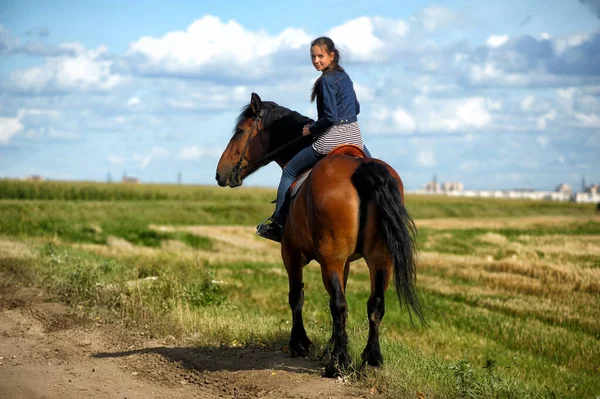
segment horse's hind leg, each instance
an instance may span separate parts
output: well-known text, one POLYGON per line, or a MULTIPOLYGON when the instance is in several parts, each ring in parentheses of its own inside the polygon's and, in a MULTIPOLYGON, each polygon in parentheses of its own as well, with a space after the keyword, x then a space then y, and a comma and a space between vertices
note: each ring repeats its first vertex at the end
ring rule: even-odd
POLYGON ((298 254, 290 254, 283 250, 282 252, 284 263, 287 271, 289 283, 289 303, 292 313, 293 322, 292 327, 291 336, 289 344, 290 353, 292 357, 299 356, 303 357, 308 355, 309 348, 312 344, 307 335, 304 327, 302 311, 303 310, 304 298, 303 268, 305 265, 302 260, 302 256, 298 254))
POLYGON ((380 323, 384 316, 385 312, 385 292, 388 286, 392 271, 391 262, 387 256, 381 256, 387 252, 384 250, 376 256, 368 256, 365 258, 369 266, 371 285, 371 294, 367 304, 367 314, 369 322, 369 332, 367 344, 361 356, 362 362, 362 366, 368 364, 372 366, 381 366, 383 359, 381 353, 379 339, 379 331, 380 323))
POLYGON ((344 263, 340 264, 336 262, 330 263, 324 262, 321 264, 322 278, 325 286, 330 296, 330 308, 333 320, 333 331, 334 345, 329 362, 326 367, 324 376, 329 377, 334 377, 350 367, 351 362, 348 350, 348 336, 346 330, 348 315, 348 306, 345 298, 344 281, 344 263))
MULTIPOLYGON (((323 356, 325 358, 329 357, 333 348, 335 340, 335 333, 336 335, 335 327, 335 323, 334 325, 332 335, 327 346, 326 347, 323 356)), ((350 269, 350 262, 348 261, 345 263, 344 270, 343 290, 345 294, 345 292, 350 269)))

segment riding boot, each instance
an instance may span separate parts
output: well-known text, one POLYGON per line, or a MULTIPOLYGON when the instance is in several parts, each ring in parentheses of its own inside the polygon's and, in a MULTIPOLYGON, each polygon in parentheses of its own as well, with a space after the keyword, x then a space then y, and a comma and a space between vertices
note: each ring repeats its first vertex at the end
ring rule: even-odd
POLYGON ((259 225, 257 227, 256 233, 260 236, 277 242, 281 242, 283 231, 283 226, 279 223, 272 217, 268 218, 259 225))

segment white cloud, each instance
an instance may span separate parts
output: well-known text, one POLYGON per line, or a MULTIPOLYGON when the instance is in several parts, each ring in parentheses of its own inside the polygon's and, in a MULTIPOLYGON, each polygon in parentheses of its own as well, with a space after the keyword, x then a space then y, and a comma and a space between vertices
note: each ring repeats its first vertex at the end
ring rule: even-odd
POLYGON ((126 54, 126 63, 132 70, 145 74, 162 74, 180 76, 228 76, 240 79, 254 79, 273 74, 277 69, 273 67, 275 54, 298 50, 302 48, 308 53, 306 47, 310 42, 310 37, 303 31, 289 27, 274 37, 262 31, 257 32, 248 30, 234 20, 224 23, 217 17, 207 15, 195 21, 184 31, 170 32, 158 38, 145 36, 130 44, 126 54))
POLYGON ((465 161, 460 163, 459 170, 470 171, 479 169, 483 166, 483 162, 477 161, 465 161))
POLYGON ((19 91, 39 93, 43 92, 84 91, 88 90, 101 91, 107 91, 112 89, 124 82, 124 77, 111 72, 112 61, 104 59, 107 54, 107 49, 103 46, 90 50, 86 49, 79 43, 64 45, 73 50, 76 56, 66 56, 48 57, 44 65, 23 70, 16 70, 11 73, 9 87, 19 91))
POLYGON ((471 134, 470 140, 474 139, 472 135, 474 130, 484 130, 490 128, 494 119, 494 113, 499 113, 502 109, 503 105, 501 101, 480 97, 456 98, 441 98, 416 95, 410 107, 398 107, 392 108, 384 106, 375 108, 369 116, 372 125, 367 126, 367 131, 377 134, 393 134, 409 132, 433 132, 437 133, 450 132, 456 132, 464 134, 471 134))
POLYGON ((183 160, 197 160, 204 157, 212 157, 217 158, 221 156, 222 150, 215 148, 202 148, 195 146, 191 146, 193 147, 188 147, 183 149, 180 153, 179 158, 183 160))
POLYGON ((499 107, 496 103, 487 101, 482 97, 474 97, 462 99, 444 100, 438 100, 420 96, 415 98, 413 110, 413 114, 416 115, 418 130, 427 131, 444 131, 451 132, 476 128, 484 128, 490 124, 492 120, 492 115, 490 112, 490 104, 493 104, 492 109, 499 107))
POLYGON ((239 104, 250 100, 251 93, 246 86, 242 85, 230 87, 210 83, 201 85, 195 89, 188 88, 177 95, 165 100, 166 105, 176 110, 192 111, 195 110, 214 110, 218 111, 228 109, 239 104))
POLYGON ((357 97, 361 103, 371 100, 375 97, 375 90, 371 87, 357 83, 354 83, 354 87, 357 97))
POLYGON ((140 100, 138 97, 130 97, 127 103, 130 106, 134 106, 140 104, 141 101, 140 100))
POLYGON ((492 118, 486 107, 485 99, 481 97, 474 97, 466 100, 457 106, 456 115, 461 124, 465 126, 480 127, 488 125, 492 118))
POLYGON ((535 101, 535 97, 532 95, 528 95, 521 100, 520 105, 521 110, 526 111, 531 111, 533 107, 535 101))
POLYGON ((486 45, 491 48, 497 48, 502 46, 506 43, 507 43, 509 39, 509 35, 491 35, 486 41, 486 45))
POLYGON ((579 125, 583 127, 594 128, 600 128, 600 116, 596 113, 585 114, 583 113, 574 113, 574 115, 579 125))
POLYGON ((399 129, 400 131, 407 132, 411 132, 415 130, 416 126, 416 122, 413 116, 407 111, 401 107, 395 110, 392 115, 395 124, 395 128, 399 129))
POLYGON ((150 163, 156 159, 161 159, 169 157, 169 152, 167 149, 158 147, 153 147, 149 154, 143 155, 136 153, 133 154, 133 160, 138 162, 141 169, 146 169, 150 164, 150 163))
POLYGON ((434 152, 429 150, 423 150, 425 151, 421 151, 417 154, 416 161, 419 165, 426 167, 432 167, 436 165, 437 163, 436 156, 434 152))
POLYGON ((63 119, 62 113, 60 111, 48 109, 30 108, 22 108, 17 111, 17 118, 27 126, 29 127, 36 126, 40 126, 45 127, 51 124, 55 124, 63 119))
POLYGON ((23 124, 20 122, 18 118, 14 118, 0 117, 0 144, 8 144, 13 136, 20 132, 23 128, 23 124))
POLYGON ((536 141, 543 147, 545 147, 548 145, 549 141, 549 137, 546 135, 540 135, 536 137, 536 141))
POLYGON ((80 136, 76 133, 69 131, 65 130, 61 130, 51 127, 47 127, 49 128, 45 129, 47 137, 55 139, 70 140, 74 140, 79 139, 80 136))
POLYGON ((427 32, 432 32, 455 25, 465 24, 466 18, 459 13, 446 7, 436 6, 429 6, 420 11, 416 16, 411 18, 411 20, 414 24, 422 26, 427 32))
POLYGON ((535 73, 533 70, 528 73, 523 73, 507 72, 493 63, 489 62, 485 62, 481 64, 470 65, 467 77, 470 83, 474 85, 510 86, 526 86, 535 81, 536 80, 535 73))
POLYGON ((123 158, 117 155, 109 155, 108 158, 109 162, 114 165, 119 165, 124 163, 125 161, 123 158))
POLYGON ((579 46, 583 43, 590 39, 590 34, 574 34, 565 37, 556 39, 554 43, 554 48, 557 54, 562 54, 567 50, 571 48, 579 46))
POLYGON ((342 48, 352 61, 376 61, 386 59, 387 55, 384 42, 374 34, 374 23, 372 19, 367 17, 362 17, 354 19, 332 29, 327 33, 332 39, 336 43, 336 47, 342 48))
POLYGON ((552 109, 551 110, 537 118, 536 123, 536 125, 537 129, 541 130, 545 130, 547 127, 548 121, 553 121, 557 118, 557 114, 556 110, 552 109))
POLYGON ((16 117, 0 117, 0 143, 8 144, 13 136, 22 131, 24 136, 31 139, 45 137, 65 139, 72 139, 77 137, 77 135, 64 129, 56 129, 53 125, 62 121, 63 117, 60 111, 34 108, 20 108, 17 112, 16 117))

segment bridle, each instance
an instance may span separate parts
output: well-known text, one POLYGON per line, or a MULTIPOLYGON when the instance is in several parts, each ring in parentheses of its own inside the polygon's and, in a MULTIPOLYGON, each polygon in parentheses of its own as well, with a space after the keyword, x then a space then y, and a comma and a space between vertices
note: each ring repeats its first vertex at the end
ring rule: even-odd
POLYGON ((260 165, 265 161, 271 159, 272 156, 295 144, 299 141, 306 138, 305 136, 300 136, 270 152, 268 152, 268 147, 263 136, 258 129, 258 124, 264 116, 265 110, 264 108, 259 111, 258 115, 253 117, 254 121, 252 128, 249 133, 245 144, 240 156, 240 159, 231 171, 228 177, 228 181, 235 177, 237 182, 241 182, 241 178, 240 173, 247 169, 250 165, 250 161, 246 157, 247 152, 253 132, 257 130, 263 149, 263 156, 258 160, 257 164, 260 165), (246 165, 242 165, 244 161, 246 161, 246 165))
MULTIPOLYGON (((254 130, 257 130, 264 150, 264 154, 267 154, 267 146, 265 142, 263 137, 258 130, 258 124, 264 116, 264 109, 261 109, 258 115, 253 117, 254 121, 252 128, 249 133, 245 144, 239 160, 231 171, 229 175, 229 181, 232 177, 236 177, 236 181, 241 181, 240 173, 242 172, 250 166, 250 162, 246 157, 247 150, 248 150, 251 138, 254 130), (246 165, 242 165, 243 161, 246 161, 246 165)), ((266 157, 262 156, 261 161, 266 157)))

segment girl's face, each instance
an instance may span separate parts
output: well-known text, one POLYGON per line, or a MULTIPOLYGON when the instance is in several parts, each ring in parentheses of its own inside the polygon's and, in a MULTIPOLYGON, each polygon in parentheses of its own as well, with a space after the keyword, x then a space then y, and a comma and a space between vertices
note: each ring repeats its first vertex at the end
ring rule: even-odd
POLYGON ((311 55, 312 63, 316 70, 321 71, 325 70, 333 61, 335 56, 334 52, 327 53, 320 45, 314 45, 311 49, 311 55))

